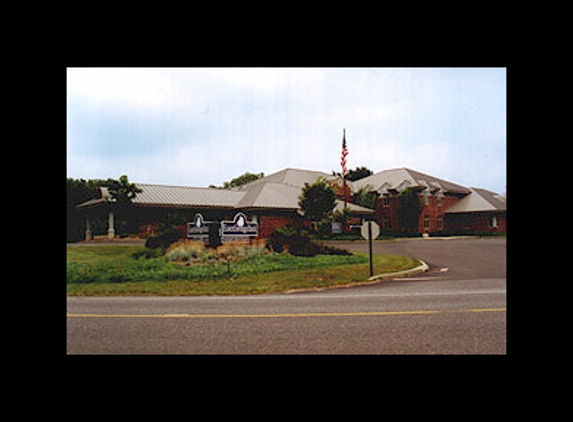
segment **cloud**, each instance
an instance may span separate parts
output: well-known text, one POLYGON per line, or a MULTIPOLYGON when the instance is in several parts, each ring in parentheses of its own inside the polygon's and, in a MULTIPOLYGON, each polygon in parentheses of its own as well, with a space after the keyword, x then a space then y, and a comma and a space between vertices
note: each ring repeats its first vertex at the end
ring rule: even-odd
POLYGON ((67 114, 68 174, 72 177, 92 177, 83 172, 100 168, 101 177, 115 177, 126 172, 134 181, 196 185, 220 184, 247 171, 271 173, 289 167, 339 171, 342 129, 346 127, 349 151, 348 164, 350 168, 365 165, 375 171, 398 167, 409 167, 463 184, 481 174, 484 181, 491 180, 502 188, 505 181, 505 131, 505 71, 493 69, 286 69, 264 68, 154 69, 68 69, 68 110, 67 114))
POLYGON ((70 68, 68 72, 67 85, 68 94, 79 97, 88 98, 94 101, 107 103, 109 102, 140 106, 164 106, 171 98, 171 85, 170 80, 162 75, 159 69, 123 68, 97 68, 93 69, 87 68, 76 69, 70 68))

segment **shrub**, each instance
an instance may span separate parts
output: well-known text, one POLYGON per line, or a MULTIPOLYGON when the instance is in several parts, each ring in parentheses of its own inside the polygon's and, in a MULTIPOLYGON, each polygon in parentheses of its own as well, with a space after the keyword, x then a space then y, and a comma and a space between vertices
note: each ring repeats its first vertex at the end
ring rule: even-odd
POLYGON ((307 231, 297 231, 289 227, 277 229, 275 232, 267 242, 267 248, 279 253, 284 251, 286 245, 289 253, 295 256, 308 257, 313 257, 317 255, 351 255, 353 254, 345 250, 327 246, 322 246, 312 242, 307 231))
POLYGON ((218 247, 217 249, 209 248, 202 242, 186 240, 181 240, 166 248, 165 256, 168 260, 178 262, 187 262, 203 264, 223 260, 230 262, 234 262, 249 258, 264 253, 264 248, 256 245, 252 246, 242 243, 227 243, 218 247))
POLYGON ((165 230, 157 235, 149 237, 145 244, 146 247, 151 249, 160 248, 165 249, 174 243, 178 241, 181 237, 181 231, 174 227, 165 230))
POLYGON ((208 255, 213 255, 213 250, 208 250, 204 243, 200 241, 183 240, 179 240, 168 247, 165 253, 167 260, 183 262, 192 261, 198 259, 202 260, 210 258, 208 255))

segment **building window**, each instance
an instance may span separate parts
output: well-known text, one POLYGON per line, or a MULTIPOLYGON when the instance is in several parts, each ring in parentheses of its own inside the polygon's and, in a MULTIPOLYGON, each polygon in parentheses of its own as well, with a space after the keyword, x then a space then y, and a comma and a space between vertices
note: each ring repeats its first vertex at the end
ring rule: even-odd
POLYGON ((496 217, 495 215, 490 217, 490 228, 498 228, 498 226, 497 215, 496 217))
POLYGON ((383 206, 389 206, 390 204, 390 200, 389 196, 385 194, 383 197, 383 206))
POLYGON ((439 216, 437 220, 437 229, 439 230, 443 230, 443 216, 439 216))
POLYGON ((430 221, 429 216, 424 216, 424 220, 423 225, 424 225, 424 229, 429 229, 430 225, 430 221))

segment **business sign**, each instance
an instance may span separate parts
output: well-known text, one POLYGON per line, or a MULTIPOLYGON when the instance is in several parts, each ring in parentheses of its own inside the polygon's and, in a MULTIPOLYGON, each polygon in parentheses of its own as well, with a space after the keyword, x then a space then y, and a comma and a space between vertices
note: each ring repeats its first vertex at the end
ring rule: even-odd
POLYGON ((203 216, 197 212, 193 221, 188 223, 187 232, 187 238, 195 240, 206 240, 208 236, 209 232, 209 227, 207 223, 211 222, 205 222, 203 216))
POLYGON ((234 216, 233 221, 221 221, 221 233, 223 237, 237 237, 241 238, 248 237, 254 237, 258 236, 258 222, 248 221, 246 215, 240 212, 234 216))

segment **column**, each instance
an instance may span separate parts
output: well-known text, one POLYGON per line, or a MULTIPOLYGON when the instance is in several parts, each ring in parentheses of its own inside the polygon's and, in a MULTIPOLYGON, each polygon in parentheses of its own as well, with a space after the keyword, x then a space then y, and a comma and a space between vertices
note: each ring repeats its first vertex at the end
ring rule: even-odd
POLYGON ((110 210, 109 213, 109 217, 108 222, 109 220, 108 235, 108 239, 113 239, 115 235, 114 224, 114 216, 113 211, 110 210))
POLYGON ((86 218, 86 224, 85 239, 86 241, 90 241, 92 238, 92 233, 90 225, 90 221, 89 218, 86 218))

